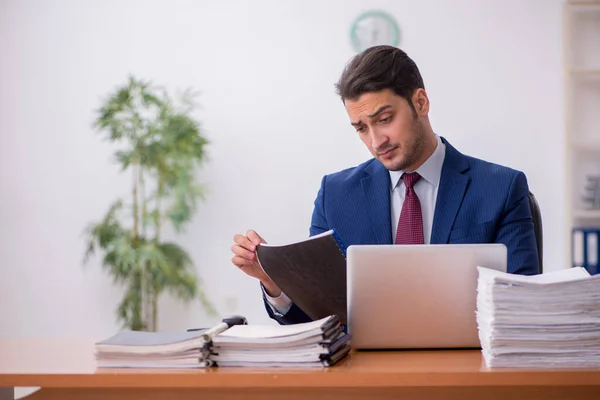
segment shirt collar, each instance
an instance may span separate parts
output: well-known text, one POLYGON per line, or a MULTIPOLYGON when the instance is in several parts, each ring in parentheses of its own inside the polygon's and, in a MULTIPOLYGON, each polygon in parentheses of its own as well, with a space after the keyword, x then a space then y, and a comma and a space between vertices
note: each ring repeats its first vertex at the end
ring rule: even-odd
MULTIPOLYGON (((415 172, 419 173, 420 176, 436 188, 440 180, 442 167, 444 162, 445 154, 445 144, 442 142, 440 137, 436 134, 437 144, 436 148, 432 154, 415 172)), ((391 182, 391 186, 392 190, 398 185, 402 176, 406 172, 414 172, 412 171, 389 171, 391 182)))

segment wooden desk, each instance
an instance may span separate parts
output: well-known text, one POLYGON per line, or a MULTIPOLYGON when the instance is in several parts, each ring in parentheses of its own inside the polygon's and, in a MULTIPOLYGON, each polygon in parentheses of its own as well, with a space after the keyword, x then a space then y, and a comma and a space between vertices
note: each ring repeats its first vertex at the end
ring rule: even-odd
MULTIPOLYGON (((351 353, 343 362, 331 368, 305 370, 221 368, 205 370, 167 371, 159 370, 96 370, 93 354, 93 340, 46 340, 26 339, 0 340, 0 388, 34 386, 42 388, 27 399, 147 399, 151 400, 182 399, 263 399, 292 400, 304 398, 311 399, 344 399, 367 398, 371 400, 382 399, 515 399, 600 399, 600 370, 486 370, 479 351, 428 351, 360 352, 351 353)), ((0 400, 12 393, 12 389, 0 389, 0 400)))

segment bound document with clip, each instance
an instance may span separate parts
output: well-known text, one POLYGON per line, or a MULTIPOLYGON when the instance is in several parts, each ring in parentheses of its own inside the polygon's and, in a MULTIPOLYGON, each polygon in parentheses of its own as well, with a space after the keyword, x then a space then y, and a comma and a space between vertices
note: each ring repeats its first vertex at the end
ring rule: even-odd
POLYGON ((226 328, 222 330, 224 322, 216 326, 220 329, 195 330, 184 332, 145 332, 124 330, 109 338, 96 344, 96 359, 99 368, 204 368, 214 366, 254 366, 277 367, 320 367, 334 365, 350 351, 350 336, 344 333, 340 320, 337 316, 332 315, 309 323, 273 326, 267 325, 226 324, 226 328))

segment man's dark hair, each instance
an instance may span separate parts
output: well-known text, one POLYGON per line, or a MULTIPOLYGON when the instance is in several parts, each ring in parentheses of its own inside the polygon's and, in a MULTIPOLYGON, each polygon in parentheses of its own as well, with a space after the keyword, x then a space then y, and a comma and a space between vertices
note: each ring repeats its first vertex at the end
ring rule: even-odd
POLYGON ((380 91, 386 89, 390 89, 397 95, 407 100, 411 108, 415 111, 411 98, 415 90, 419 88, 424 88, 424 84, 418 68, 412 59, 402 50, 392 46, 382 45, 369 48, 358 54, 348 63, 336 85, 337 94, 344 100, 356 100, 364 93, 380 91))

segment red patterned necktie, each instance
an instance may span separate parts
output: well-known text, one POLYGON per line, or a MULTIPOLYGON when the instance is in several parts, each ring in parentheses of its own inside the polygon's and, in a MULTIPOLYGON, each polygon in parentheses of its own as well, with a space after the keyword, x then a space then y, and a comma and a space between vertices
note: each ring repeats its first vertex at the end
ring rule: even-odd
POLYGON ((406 187, 404 200, 398 224, 395 243, 398 244, 424 244, 423 225, 421 208, 419 199, 414 190, 414 184, 422 177, 417 173, 403 173, 402 178, 406 187))

